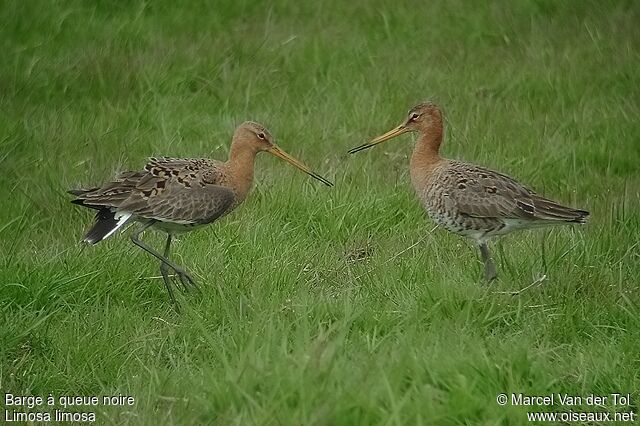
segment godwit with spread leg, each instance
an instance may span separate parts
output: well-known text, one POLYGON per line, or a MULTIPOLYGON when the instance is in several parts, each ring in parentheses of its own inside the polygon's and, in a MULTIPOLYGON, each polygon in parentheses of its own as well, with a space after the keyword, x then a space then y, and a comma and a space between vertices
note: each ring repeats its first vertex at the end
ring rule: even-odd
POLYGON ((151 158, 142 171, 131 171, 122 173, 114 180, 94 188, 68 191, 75 196, 73 203, 97 210, 95 223, 85 235, 84 242, 95 244, 110 236, 127 223, 134 221, 141 223, 131 236, 133 243, 155 257, 160 261, 160 270, 171 301, 176 301, 169 277, 169 270, 173 270, 184 287, 195 286, 195 282, 188 273, 169 259, 169 251, 173 235, 189 231, 211 223, 230 212, 244 200, 252 185, 254 173, 254 160, 257 153, 266 151, 282 159, 329 186, 333 185, 330 181, 313 172, 306 166, 285 152, 274 142, 274 138, 264 126, 253 122, 245 122, 236 129, 233 138, 228 161, 224 162, 209 159, 151 158), (140 240, 140 235, 151 226, 167 233, 163 255, 140 240))
POLYGON ((443 118, 441 110, 434 103, 426 102, 413 107, 402 124, 367 143, 350 150, 349 153, 354 153, 371 147, 407 132, 417 132, 418 136, 410 162, 410 173, 412 184, 428 215, 438 224, 451 232, 472 238, 479 247, 484 266, 484 276, 489 282, 498 276, 487 245, 490 238, 517 230, 557 224, 585 223, 589 215, 587 211, 567 207, 543 197, 506 175, 483 167, 443 158, 438 154, 443 137, 443 118))

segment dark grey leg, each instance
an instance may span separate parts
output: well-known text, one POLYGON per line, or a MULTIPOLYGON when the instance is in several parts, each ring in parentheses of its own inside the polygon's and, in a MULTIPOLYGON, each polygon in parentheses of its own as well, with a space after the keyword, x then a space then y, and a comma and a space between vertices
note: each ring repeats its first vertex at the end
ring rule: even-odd
POLYGON ((486 241, 479 244, 480 252, 484 263, 485 269, 484 273, 485 279, 489 282, 496 278, 497 278, 497 274, 495 266, 491 258, 489 250, 486 241))
MULTIPOLYGON (((164 280, 165 280, 165 285, 168 281, 169 277, 168 272, 169 268, 165 262, 161 261, 160 264, 160 270, 164 280)), ((170 247, 172 239, 171 234, 167 234, 167 238, 165 246, 164 257, 165 259, 169 259, 170 247)), ((183 291, 189 291, 187 284, 192 285, 196 290, 200 290, 199 289, 194 280, 189 281, 184 279, 180 278, 181 284, 183 284, 183 291)), ((189 278, 191 278, 187 273, 183 271, 184 274, 189 278)))
MULTIPOLYGON (((189 274, 185 272, 182 268, 178 266, 141 241, 140 238, 141 233, 151 226, 155 222, 151 221, 142 225, 136 230, 135 230, 131 236, 132 242, 139 247, 155 257, 168 268, 173 269, 185 288, 189 285, 195 286, 194 281, 189 274)), ((175 300, 172 291, 170 291, 170 296, 174 302, 175 300)))
MULTIPOLYGON (((171 283, 168 273, 169 267, 165 262, 161 261, 160 264, 160 271, 166 288, 169 294, 170 298, 174 303, 176 302, 171 283)), ((164 255, 165 259, 168 259, 169 255, 171 240, 171 235, 167 233, 167 239, 165 247, 164 255)))

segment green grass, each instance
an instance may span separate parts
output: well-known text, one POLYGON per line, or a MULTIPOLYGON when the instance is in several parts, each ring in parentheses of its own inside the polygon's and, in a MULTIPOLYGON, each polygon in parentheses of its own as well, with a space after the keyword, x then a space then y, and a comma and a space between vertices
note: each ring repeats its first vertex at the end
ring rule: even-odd
MULTIPOLYGON (((23 395, 133 395, 135 407, 96 409, 99 424, 346 424, 504 425, 525 424, 527 407, 500 406, 494 401, 499 392, 592 394, 632 393, 632 407, 602 407, 603 412, 638 410, 640 391, 640 6, 632 1, 425 2, 257 1, 201 2, 5 1, 0 7, 0 211, 0 391, 23 395), (89 212, 71 205, 65 189, 102 182, 119 170, 140 168, 150 155, 226 157, 234 126, 247 119, 263 122, 287 150, 336 182, 331 190, 266 154, 258 158, 255 190, 238 210, 215 225, 180 238, 173 256, 198 278, 204 293, 181 295, 182 314, 171 308, 155 262, 122 235, 90 248, 78 243, 91 218, 89 212), (492 167, 510 174, 548 196, 593 212, 588 226, 513 234, 493 244, 501 279, 489 287, 481 283, 482 267, 472 243, 433 227, 416 200, 408 181, 409 136, 352 157, 345 151, 396 125, 413 104, 428 98, 441 104, 446 114, 445 155, 492 167), (506 293, 524 288, 544 273, 547 280, 514 296, 506 293)), ((542 409, 594 411, 586 406, 542 409)), ((160 246, 162 236, 149 234, 147 240, 160 246)))

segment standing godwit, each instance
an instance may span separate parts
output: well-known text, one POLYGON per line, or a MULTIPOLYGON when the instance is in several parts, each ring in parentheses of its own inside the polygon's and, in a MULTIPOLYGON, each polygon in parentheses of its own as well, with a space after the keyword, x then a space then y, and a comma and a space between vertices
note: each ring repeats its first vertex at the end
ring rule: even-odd
POLYGON ((412 184, 428 215, 438 224, 451 232, 471 238, 478 244, 484 265, 484 275, 489 282, 498 276, 487 245, 491 237, 506 234, 516 230, 556 224, 585 223, 589 215, 587 211, 570 208, 541 196, 504 174, 474 165, 442 158, 439 153, 443 137, 443 119, 441 110, 434 103, 426 102, 413 107, 402 124, 367 143, 350 150, 349 153, 354 153, 371 147, 407 132, 417 132, 418 136, 410 162, 410 173, 412 184))
POLYGON ((189 274, 168 258, 172 236, 211 223, 230 212, 244 200, 253 182, 255 156, 258 152, 266 151, 282 159, 329 186, 334 185, 285 152, 274 142, 274 138, 264 126, 253 122, 245 122, 238 127, 234 133, 228 161, 223 163, 212 159, 151 158, 142 171, 130 171, 119 174, 114 181, 108 182, 99 187, 68 191, 77 197, 73 203, 97 210, 95 223, 83 238, 86 243, 95 244, 110 236, 128 222, 137 221, 140 225, 131 236, 133 243, 160 260, 160 270, 171 301, 176 302, 168 273, 172 269, 186 290, 189 285, 196 287, 195 282, 189 274), (167 233, 164 256, 140 240, 140 234, 151 226, 167 233))

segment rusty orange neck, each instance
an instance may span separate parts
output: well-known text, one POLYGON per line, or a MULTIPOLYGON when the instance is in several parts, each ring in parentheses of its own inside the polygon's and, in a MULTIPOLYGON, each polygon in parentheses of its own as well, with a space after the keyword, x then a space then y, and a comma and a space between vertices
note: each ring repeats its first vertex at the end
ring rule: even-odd
POLYGON ((439 152, 443 137, 443 127, 441 123, 440 124, 432 125, 428 128, 423 130, 420 134, 416 142, 411 159, 411 168, 425 168, 429 169, 442 161, 439 152))
POLYGON ((241 202, 244 199, 252 186, 254 174, 254 163, 255 157, 258 151, 253 147, 247 144, 239 143, 232 143, 229 156, 229 160, 227 162, 227 166, 229 170, 233 188, 241 202))

